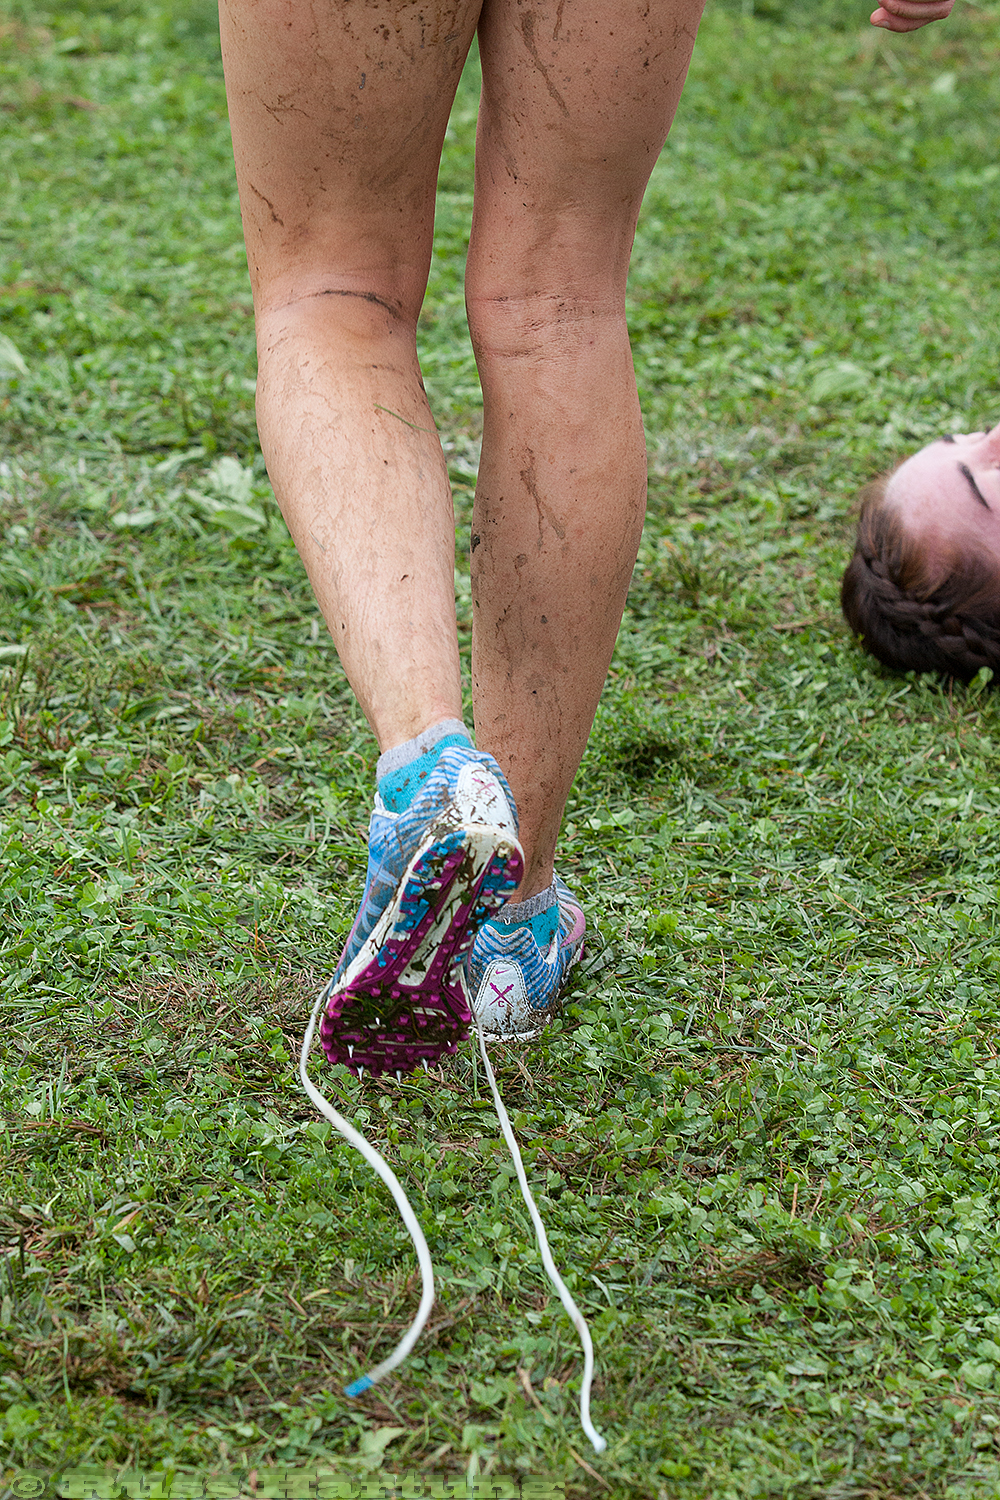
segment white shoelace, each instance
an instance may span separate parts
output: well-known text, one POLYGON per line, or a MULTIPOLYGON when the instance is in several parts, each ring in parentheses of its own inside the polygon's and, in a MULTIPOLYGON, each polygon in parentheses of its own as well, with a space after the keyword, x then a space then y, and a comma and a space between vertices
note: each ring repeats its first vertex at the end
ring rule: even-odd
POLYGON ((528 1185, 518 1144, 500 1094, 489 1058, 483 1033, 479 1031, 477 1035, 500 1126, 514 1163, 521 1193, 535 1229, 537 1243, 545 1271, 557 1291, 563 1306, 578 1332, 584 1352, 584 1367, 580 1396, 580 1421, 584 1432, 596 1452, 605 1451, 606 1441, 595 1429, 590 1418, 590 1394, 594 1369, 594 1352, 589 1327, 564 1282, 553 1260, 542 1220, 528 1185))
MULTIPOLYGON (((434 1301, 433 1267, 426 1240, 405 1191, 387 1162, 353 1125, 330 1104, 308 1077, 307 1065, 323 1001, 323 992, 315 1003, 303 1040, 299 1066, 300 1082, 315 1107, 362 1156, 389 1187, 416 1251, 422 1279, 422 1293, 415 1319, 389 1357, 344 1388, 346 1396, 358 1397, 400 1364, 411 1351, 426 1323, 434 1301)), ((520 1190, 534 1227, 543 1266, 580 1338, 584 1353, 584 1367, 579 1404, 581 1427, 597 1453, 604 1451, 607 1442, 595 1429, 590 1418, 590 1395, 594 1369, 594 1353, 589 1327, 560 1275, 552 1257, 544 1225, 528 1185, 518 1144, 500 1095, 482 1032, 477 1035, 500 1126, 514 1163, 520 1190)))
POLYGON ((303 1040, 299 1066, 300 1079, 305 1091, 317 1109, 363 1157, 388 1186, 415 1247, 422 1278, 422 1293, 416 1316, 403 1338, 388 1358, 345 1388, 345 1394, 354 1398, 363 1393, 403 1361, 412 1349, 425 1325, 434 1301, 433 1267, 426 1240, 406 1193, 391 1168, 381 1155, 349 1121, 337 1111, 312 1083, 307 1074, 307 1063, 325 994, 322 990, 313 1009, 303 1040))

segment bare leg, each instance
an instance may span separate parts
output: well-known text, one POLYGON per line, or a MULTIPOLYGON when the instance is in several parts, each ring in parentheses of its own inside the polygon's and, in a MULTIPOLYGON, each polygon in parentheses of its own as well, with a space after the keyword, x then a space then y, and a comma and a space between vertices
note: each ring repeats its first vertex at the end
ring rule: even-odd
MULTIPOLYGON (((546 0, 527 13, 513 0, 487 0, 480 30, 485 77, 467 299, 486 400, 483 467, 474 525, 474 683, 480 744, 494 751, 513 779, 529 866, 522 896, 546 885, 563 805, 585 745, 620 621, 645 506, 645 451, 624 318, 624 278, 641 195, 676 106, 693 43, 700 0, 684 0, 652 18, 635 0, 546 0)), ((350 680, 384 750, 461 709, 452 577, 453 520, 445 466, 420 382, 414 331, 429 264, 436 171, 450 103, 479 11, 479 0, 434 0, 429 8, 368 3, 319 9, 276 0, 222 0, 222 30, 236 158, 258 323, 260 432, 272 481, 350 680)))
POLYGON ((527 869, 515 900, 535 894, 551 881, 554 849, 566 799, 584 751, 618 632, 643 522, 646 488, 646 451, 625 320, 625 281, 640 199, 677 107, 700 18, 701 0, 650 7, 644 0, 537 0, 529 12, 513 0, 486 0, 479 29, 484 81, 477 150, 476 199, 467 275, 468 314, 484 393, 484 441, 472 532, 473 674, 477 743, 494 754, 508 773, 518 806, 527 869))
POLYGON ((451 102, 478 18, 479 0, 442 0, 391 6, 374 1, 316 6, 293 0, 221 0, 221 26, 235 155, 256 311, 259 361, 258 426, 269 475, 352 686, 383 750, 407 740, 438 719, 462 716, 454 598, 454 520, 446 467, 420 380, 414 333, 429 266, 437 169, 451 102))

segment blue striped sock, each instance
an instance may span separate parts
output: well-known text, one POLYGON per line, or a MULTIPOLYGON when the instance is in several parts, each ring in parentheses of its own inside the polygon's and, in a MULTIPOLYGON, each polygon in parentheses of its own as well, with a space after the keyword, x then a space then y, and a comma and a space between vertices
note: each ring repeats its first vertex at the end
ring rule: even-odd
POLYGON ((386 811, 400 813, 408 809, 423 784, 433 771, 442 752, 452 746, 471 745, 471 737, 461 721, 450 719, 440 721, 410 740, 392 748, 380 756, 376 771, 379 795, 386 811))
POLYGON ((490 919, 496 926, 529 926, 540 950, 547 951, 558 933, 560 913, 554 878, 552 884, 545 890, 519 903, 508 903, 490 919))

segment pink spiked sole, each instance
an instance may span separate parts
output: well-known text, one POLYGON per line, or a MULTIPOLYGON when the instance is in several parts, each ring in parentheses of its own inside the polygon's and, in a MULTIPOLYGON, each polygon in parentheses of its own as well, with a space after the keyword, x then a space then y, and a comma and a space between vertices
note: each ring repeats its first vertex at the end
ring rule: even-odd
POLYGON ((514 837, 493 825, 471 825, 449 829, 438 838, 431 836, 411 862, 392 900, 350 967, 329 989, 319 1037, 327 1058, 358 1074, 410 1073, 421 1061, 430 1064, 455 1051, 469 1033, 472 1019, 462 964, 479 927, 517 886, 523 871, 523 854, 514 837))

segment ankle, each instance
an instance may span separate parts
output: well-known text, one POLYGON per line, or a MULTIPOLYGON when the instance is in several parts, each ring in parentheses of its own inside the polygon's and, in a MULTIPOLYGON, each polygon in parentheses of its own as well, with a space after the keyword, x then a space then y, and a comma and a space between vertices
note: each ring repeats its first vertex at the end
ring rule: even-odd
POLYGON ((554 876, 549 885, 530 897, 509 900, 491 919, 494 924, 505 927, 525 926, 530 928, 540 949, 548 948, 557 934, 559 921, 559 903, 554 876))
POLYGON ((378 794, 387 811, 398 813, 407 809, 424 783, 434 770, 443 751, 453 746, 472 744, 471 736, 460 719, 442 719, 432 724, 411 739, 391 748, 380 756, 376 768, 378 794))
POLYGON ((526 869, 520 885, 510 896, 507 904, 523 904, 554 888, 554 868, 550 861, 547 866, 531 867, 526 863, 526 869))

